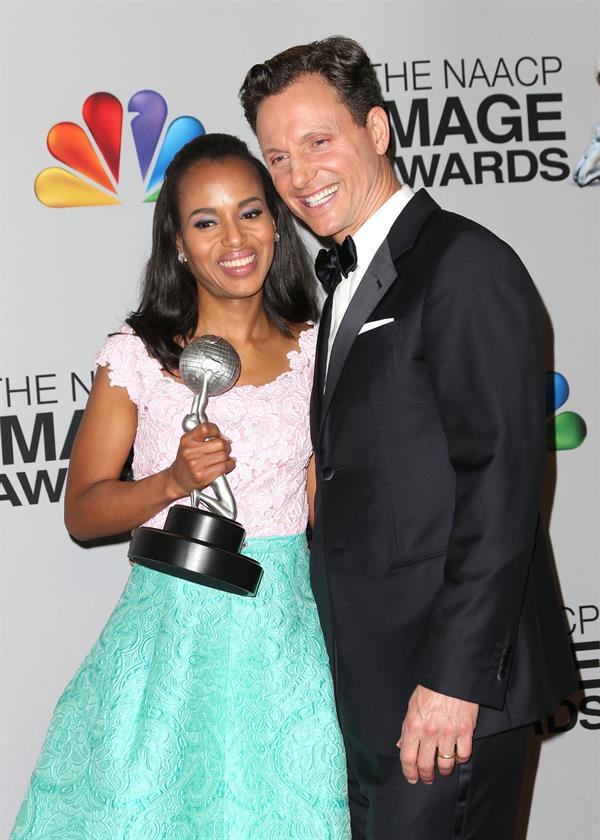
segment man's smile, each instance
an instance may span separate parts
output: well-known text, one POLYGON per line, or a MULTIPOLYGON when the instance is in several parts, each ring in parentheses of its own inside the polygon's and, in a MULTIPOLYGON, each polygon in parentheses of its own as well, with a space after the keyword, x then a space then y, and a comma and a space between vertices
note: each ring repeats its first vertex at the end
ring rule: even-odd
POLYGON ((299 199, 306 207, 311 208, 319 207, 329 202, 337 192, 339 188, 339 184, 334 184, 318 191, 308 196, 303 196, 299 199))

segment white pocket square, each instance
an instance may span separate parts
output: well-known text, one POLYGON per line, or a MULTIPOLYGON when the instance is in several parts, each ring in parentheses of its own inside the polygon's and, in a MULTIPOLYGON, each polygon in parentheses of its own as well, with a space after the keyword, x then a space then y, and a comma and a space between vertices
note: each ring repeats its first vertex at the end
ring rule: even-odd
POLYGON ((393 322, 395 318, 384 318, 384 319, 368 322, 363 325, 359 331, 358 335, 362 334, 371 330, 393 322))

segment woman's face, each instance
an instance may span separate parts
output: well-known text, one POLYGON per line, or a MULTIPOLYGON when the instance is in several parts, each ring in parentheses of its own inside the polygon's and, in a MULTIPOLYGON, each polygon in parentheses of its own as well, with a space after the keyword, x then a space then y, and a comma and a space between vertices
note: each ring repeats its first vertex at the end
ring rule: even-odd
POLYGON ((248 298, 260 292, 273 259, 274 247, 274 222, 268 208, 259 175, 251 164, 236 158, 229 158, 219 162, 202 161, 191 167, 180 183, 179 199, 180 232, 177 238, 177 247, 187 257, 187 265, 200 287, 213 296, 222 299, 237 299, 248 298))

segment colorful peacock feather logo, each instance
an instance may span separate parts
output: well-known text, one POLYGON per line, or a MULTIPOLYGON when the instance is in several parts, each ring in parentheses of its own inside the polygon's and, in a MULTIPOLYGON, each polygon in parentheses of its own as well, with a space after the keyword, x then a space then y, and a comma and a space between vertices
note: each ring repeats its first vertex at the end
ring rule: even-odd
MULTIPOLYGON (((122 104, 115 95, 105 92, 98 92, 89 96, 83 104, 82 113, 87 130, 72 122, 62 122, 53 126, 48 133, 47 146, 52 156, 74 171, 55 166, 42 170, 35 179, 34 190, 39 201, 49 207, 57 208, 121 204, 118 193, 124 117, 122 104)), ((146 193, 145 202, 155 202, 159 194, 166 168, 180 148, 194 138, 205 133, 202 123, 193 116, 181 116, 171 122, 163 133, 168 111, 166 100, 157 91, 141 90, 130 97, 127 112, 135 114, 130 125, 140 170, 146 193)))
POLYGON ((552 451, 571 450, 580 446, 586 437, 587 431, 585 422, 581 416, 575 412, 567 411, 555 414, 567 401, 570 391, 566 378, 560 373, 550 370, 546 375, 546 382, 547 448, 552 451))

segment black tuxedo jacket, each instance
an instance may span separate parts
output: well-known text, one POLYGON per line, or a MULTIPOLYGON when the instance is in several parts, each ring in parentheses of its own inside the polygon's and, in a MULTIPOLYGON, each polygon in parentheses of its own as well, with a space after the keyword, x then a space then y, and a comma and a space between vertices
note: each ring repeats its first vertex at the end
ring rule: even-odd
POLYGON ((419 683, 437 691, 481 704, 476 737, 521 726, 553 711, 559 702, 576 688, 574 669, 539 521, 538 507, 546 454, 542 303, 522 262, 505 243, 476 223, 444 211, 421 189, 403 210, 374 258, 350 304, 335 339, 324 385, 331 301, 325 303, 320 331, 311 412, 313 442, 317 460, 317 492, 311 564, 311 579, 332 664, 342 724, 376 753, 393 755, 410 694, 419 683), (394 321, 358 335, 364 323, 388 318, 394 321))

